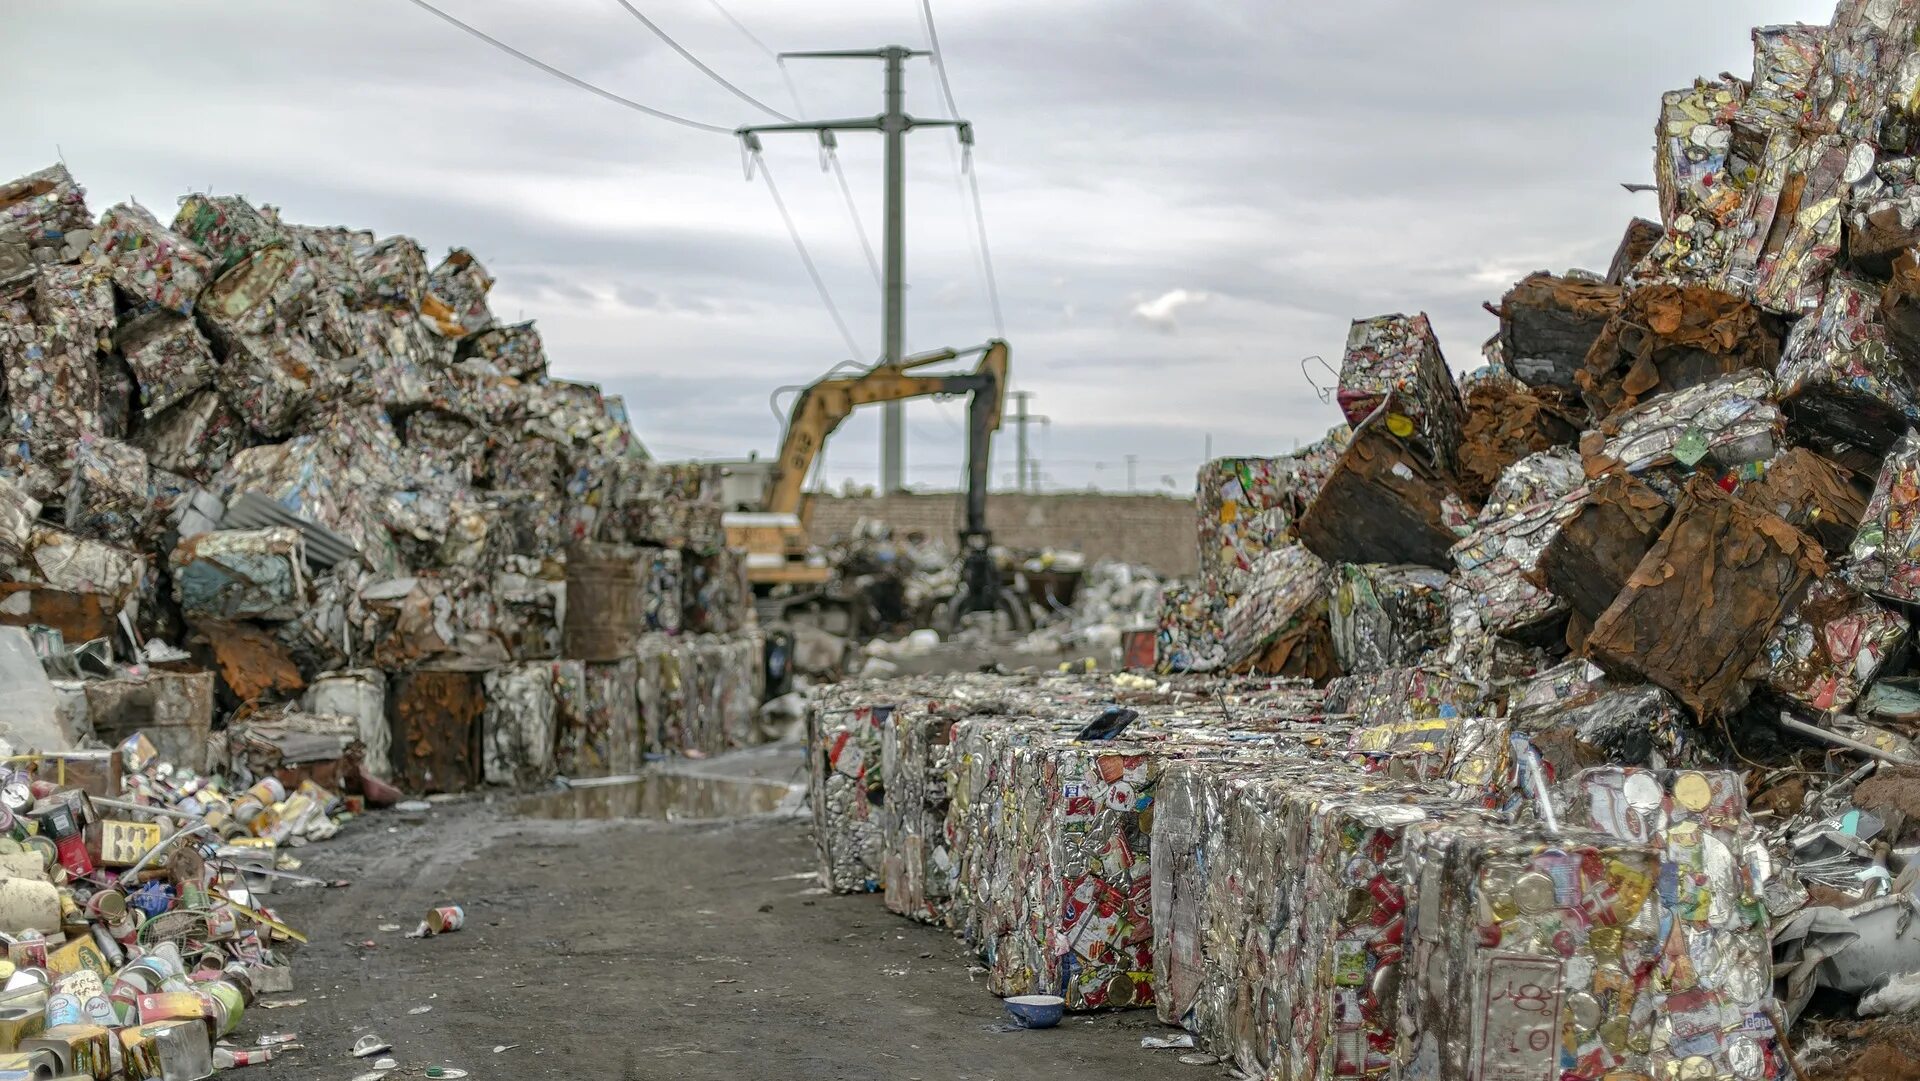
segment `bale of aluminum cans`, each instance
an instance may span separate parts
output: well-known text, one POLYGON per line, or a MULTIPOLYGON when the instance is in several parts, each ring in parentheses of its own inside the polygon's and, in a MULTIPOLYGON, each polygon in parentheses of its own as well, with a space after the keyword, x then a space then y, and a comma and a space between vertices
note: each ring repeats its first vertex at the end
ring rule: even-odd
POLYGON ((1659 771, 1611 766, 1585 770, 1570 782, 1569 825, 1602 833, 1623 842, 1651 845, 1658 854, 1661 888, 1647 894, 1646 911, 1628 922, 1630 928, 1666 928, 1667 940, 1658 951, 1650 987, 1653 1008, 1631 1018, 1625 1069, 1657 1077, 1692 1072, 1704 1077, 1765 1078, 1787 1072, 1786 1051, 1776 1027, 1772 989, 1773 957, 1764 902, 1771 862, 1748 811, 1742 779, 1732 771, 1659 771))
POLYGON ((110 268, 116 286, 140 300, 184 315, 192 313, 197 298, 212 278, 212 262, 194 244, 162 224, 148 211, 134 202, 114 206, 103 214, 96 228, 88 259, 110 268))
POLYGON ((1637 921, 1659 883, 1659 853, 1649 842, 1624 842, 1598 833, 1545 833, 1504 825, 1425 820, 1408 825, 1402 842, 1407 951, 1400 979, 1398 1030, 1403 1076, 1449 1081, 1494 1076, 1571 1075, 1598 1078, 1629 1060, 1642 998, 1650 993, 1648 972, 1663 947, 1658 927, 1637 921))
POLYGON ((485 674, 486 710, 482 717, 484 774, 487 783, 503 785, 537 783, 550 777, 554 770, 555 724, 556 714, 551 667, 547 663, 532 662, 498 668, 485 674))
POLYGON ((878 892, 883 886, 882 779, 883 727, 894 706, 855 703, 855 693, 822 695, 811 705, 808 713, 810 790, 814 817, 814 838, 820 860, 822 885, 835 892, 878 892))
POLYGON ((1465 419, 1459 392, 1425 313, 1410 316, 1395 314, 1352 322, 1341 367, 1337 399, 1348 422, 1356 427, 1379 408, 1389 406, 1384 424, 1393 434, 1412 443, 1425 457, 1445 468, 1453 468, 1465 419))
POLYGON ((1334 585, 1328 607, 1334 655, 1343 673, 1364 673, 1415 664, 1430 650, 1444 646, 1448 639, 1447 587, 1449 575, 1437 569, 1413 565, 1345 564, 1335 568, 1334 585))
POLYGON ((946 826, 949 808, 949 765, 952 731, 958 709, 930 699, 909 698, 891 712, 882 723, 883 846, 883 888, 887 909, 917 921, 945 925, 954 890, 955 865, 946 826))

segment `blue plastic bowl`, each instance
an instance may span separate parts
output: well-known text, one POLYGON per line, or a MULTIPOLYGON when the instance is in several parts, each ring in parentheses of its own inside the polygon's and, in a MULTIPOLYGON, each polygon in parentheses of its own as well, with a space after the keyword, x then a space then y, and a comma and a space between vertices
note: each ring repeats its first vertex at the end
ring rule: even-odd
POLYGON ((1004 999, 1005 1007, 1014 1020, 1023 1027, 1037 1029, 1051 1028, 1059 1024, 1064 1014, 1064 998, 1052 995, 1023 995, 1004 999))

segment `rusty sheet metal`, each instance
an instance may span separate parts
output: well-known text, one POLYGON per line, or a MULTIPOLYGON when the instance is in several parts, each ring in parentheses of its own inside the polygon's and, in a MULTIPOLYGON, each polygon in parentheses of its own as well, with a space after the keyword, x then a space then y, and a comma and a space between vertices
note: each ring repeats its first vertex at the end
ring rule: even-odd
POLYGON ((304 681, 288 650, 265 631, 249 625, 206 620, 195 623, 195 628, 211 649, 213 657, 223 679, 237 698, 244 702, 256 700, 268 692, 291 694, 304 689, 304 681))
POLYGON ((596 662, 613 662, 632 655, 641 635, 649 631, 676 632, 680 631, 681 576, 680 553, 671 550, 604 543, 583 543, 568 550, 563 647, 566 655, 596 662))
POLYGON ((116 610, 112 598, 102 594, 68 592, 30 583, 0 582, 0 625, 23 626, 44 625, 58 630, 65 641, 75 644, 113 635, 116 610))
POLYGON ((390 701, 390 717, 393 728, 393 763, 396 780, 406 790, 420 792, 453 792, 479 787, 482 762, 482 716, 486 705, 481 673, 419 670, 396 679, 390 701))
POLYGON ((1771 373, 1780 358, 1784 335, 1779 320, 1742 298, 1708 288, 1655 284, 1632 291, 1591 347, 1576 378, 1595 420, 1623 411, 1664 392, 1686 389, 1750 367, 1771 373))
POLYGON ((1747 672, 1777 625, 1793 610, 1810 583, 1827 572, 1824 557, 1814 540, 1782 519, 1738 501, 1705 477, 1691 480, 1669 526, 1629 578, 1622 592, 1596 622, 1586 644, 1589 656, 1612 676, 1642 679, 1671 691, 1698 715, 1709 718, 1740 707, 1751 687, 1747 672))

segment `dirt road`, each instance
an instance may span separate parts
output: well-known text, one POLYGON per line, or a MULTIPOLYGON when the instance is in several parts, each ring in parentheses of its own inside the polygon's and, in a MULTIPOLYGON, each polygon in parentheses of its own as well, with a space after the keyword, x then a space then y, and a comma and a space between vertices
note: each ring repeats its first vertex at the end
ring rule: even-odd
MULTIPOLYGON (((808 825, 791 799, 785 811, 724 821, 587 821, 528 817, 520 804, 503 798, 439 806, 425 815, 375 814, 333 841, 300 850, 306 874, 352 880, 350 888, 276 892, 271 899, 283 917, 314 940, 296 956, 294 993, 305 1005, 250 1013, 243 1032, 297 1031, 306 1049, 245 1072, 253 1080, 354 1077, 368 1068, 349 1054, 355 1040, 371 1031, 393 1043, 400 1081, 434 1065, 464 1067, 474 1079, 860 1079, 1122 1081, 1178 1075, 1220 1077, 1212 1068, 1180 1065, 1174 1052, 1142 1051, 1139 1037, 1164 1031, 1147 1011, 1076 1021, 1047 1032, 1004 1031, 1005 1016, 950 935, 891 916, 876 897, 828 896, 817 889, 808 825), (430 905, 464 904, 470 922, 462 932, 423 940, 406 938, 430 905)), ((709 771, 797 780, 798 751, 763 750, 703 765, 709 771)))

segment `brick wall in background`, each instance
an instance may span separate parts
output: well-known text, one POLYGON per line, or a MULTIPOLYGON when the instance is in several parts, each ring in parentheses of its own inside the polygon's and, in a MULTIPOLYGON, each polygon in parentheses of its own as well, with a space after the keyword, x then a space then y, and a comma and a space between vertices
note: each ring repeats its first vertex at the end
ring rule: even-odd
MULTIPOLYGON (((1053 547, 1081 551, 1091 560, 1114 559, 1148 566, 1166 576, 1191 576, 1197 571, 1194 501, 1158 495, 1086 493, 1034 494, 994 493, 988 500, 988 524, 996 542, 1015 547, 1053 547)), ((962 496, 954 492, 865 497, 815 496, 810 529, 816 543, 847 533, 860 518, 883 520, 898 530, 917 530, 953 541, 963 516, 962 496)))

